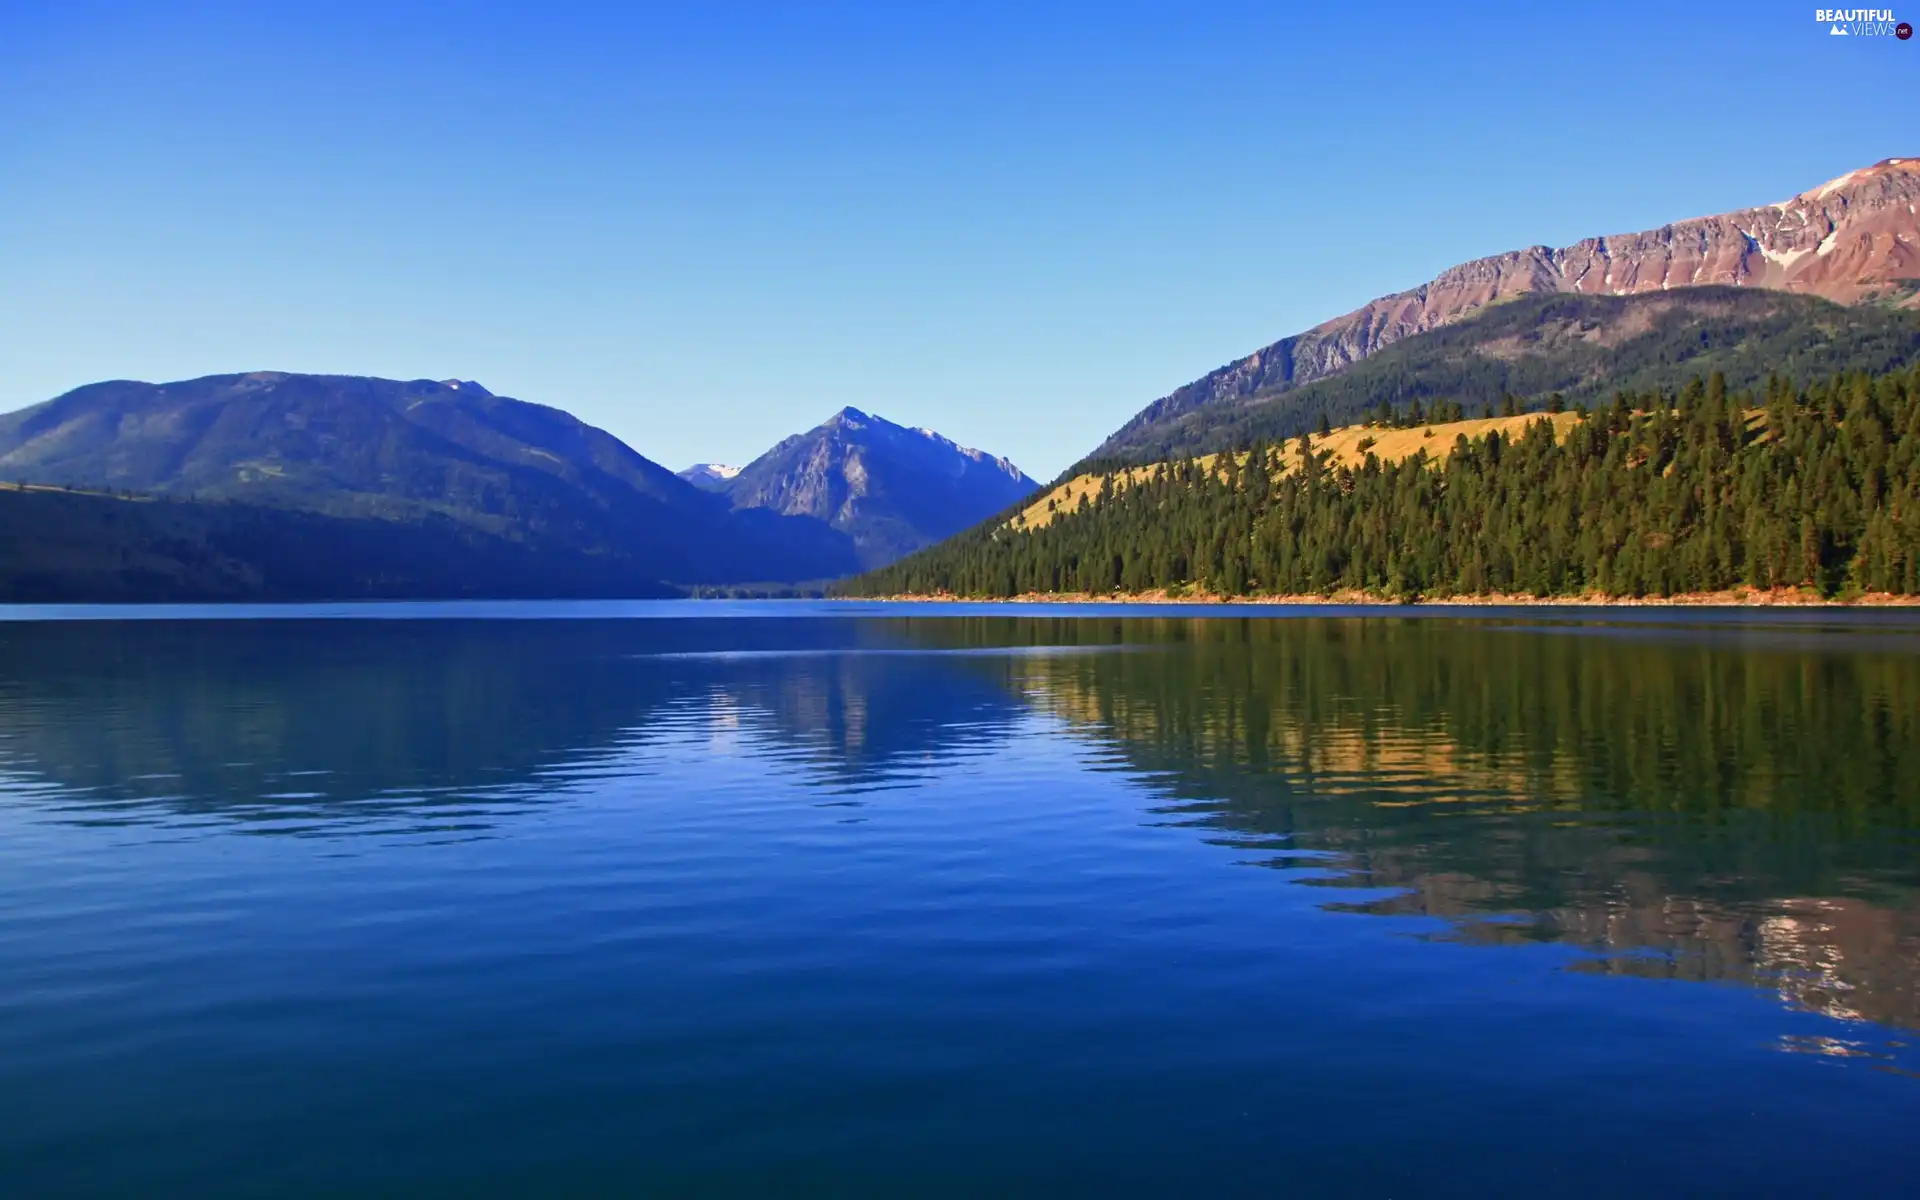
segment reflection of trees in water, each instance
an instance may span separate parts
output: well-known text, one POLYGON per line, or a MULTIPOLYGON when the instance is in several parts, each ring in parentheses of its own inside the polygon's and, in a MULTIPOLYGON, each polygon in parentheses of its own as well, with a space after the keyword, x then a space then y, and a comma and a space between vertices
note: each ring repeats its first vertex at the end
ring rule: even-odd
POLYGON ((1329 886, 1397 888, 1395 896, 1349 906, 1363 911, 1447 917, 1460 937, 1483 941, 1556 940, 1600 952, 1587 969, 1757 983, 1816 1010, 1920 1027, 1920 676, 1917 646, 1803 632, 1781 649, 1709 636, 1702 645, 1641 629, 1613 637, 1567 636, 1447 620, 1174 621, 1121 629, 1060 624, 1053 637, 1183 643, 1183 652, 1053 656, 1020 661, 1010 681, 1060 718, 1112 741, 1169 799, 1162 813, 1282 866, 1302 865, 1288 850, 1335 851, 1349 869, 1329 886), (1475 919, 1527 913, 1526 923, 1475 919))
POLYGON ((1527 791, 1535 802, 1695 815, 1744 810, 1788 814, 1820 812, 1851 830, 1920 826, 1920 790, 1910 783, 1920 765, 1920 634, 1859 636, 1809 629, 1785 632, 1786 648, 1728 637, 1724 631, 1618 627, 1606 631, 1442 619, 1146 620, 1124 622, 983 618, 945 623, 941 643, 1186 646, 1191 653, 1041 656, 1007 662, 1032 665, 1052 707, 1075 720, 1113 726, 1137 749, 1158 748, 1197 769, 1237 772, 1280 764, 1290 778, 1331 782, 1355 773, 1373 782, 1403 774, 1425 787, 1457 777, 1527 791))

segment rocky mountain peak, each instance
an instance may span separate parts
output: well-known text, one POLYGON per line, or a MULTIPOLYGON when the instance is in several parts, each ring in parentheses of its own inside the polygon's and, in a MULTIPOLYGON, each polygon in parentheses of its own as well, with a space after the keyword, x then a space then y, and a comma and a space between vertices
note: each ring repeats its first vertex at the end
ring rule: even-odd
POLYGON ((1848 191, 1862 185, 1898 180, 1902 176, 1920 174, 1920 158, 1908 157, 1891 157, 1839 176, 1816 188, 1811 189, 1772 207, 1784 209, 1799 203, 1810 203, 1820 201, 1837 192, 1848 191))
POLYGON ((998 512, 1038 486, 1008 460, 958 445, 932 429, 908 427, 848 406, 812 430, 785 439, 720 487, 737 508, 764 508, 787 516, 812 516, 851 536, 864 565, 886 563, 998 512))

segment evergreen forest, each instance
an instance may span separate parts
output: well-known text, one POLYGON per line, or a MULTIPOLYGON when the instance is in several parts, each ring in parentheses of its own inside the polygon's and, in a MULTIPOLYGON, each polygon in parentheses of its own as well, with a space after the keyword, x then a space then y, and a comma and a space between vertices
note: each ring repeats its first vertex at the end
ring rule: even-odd
MULTIPOLYGON (((1740 589, 1808 588, 1825 597, 1920 593, 1920 366, 1889 371, 1840 373, 1803 387, 1774 376, 1754 390, 1735 392, 1719 372, 1674 390, 1623 391, 1560 428, 1542 416, 1516 432, 1440 441, 1450 451, 1341 464, 1308 433, 1282 442, 1256 442, 1240 453, 1160 462, 1125 487, 1109 471, 1095 493, 1030 529, 1012 514, 840 586, 847 595, 1197 592, 1227 596, 1363 593, 1407 600, 1493 594, 1627 598, 1740 589)), ((1408 414, 1388 412, 1381 426, 1404 426, 1408 414)))

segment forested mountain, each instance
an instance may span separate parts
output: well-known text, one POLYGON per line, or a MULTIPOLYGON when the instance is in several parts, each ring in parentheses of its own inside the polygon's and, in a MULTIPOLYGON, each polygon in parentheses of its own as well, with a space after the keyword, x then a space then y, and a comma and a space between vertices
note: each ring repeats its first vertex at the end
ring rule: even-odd
POLYGON ((0 602, 167 602, 478 598, 638 598, 679 594, 630 557, 508 540, 439 515, 397 519, 351 517, 259 505, 0 486, 0 602))
POLYGON ((681 584, 806 580, 844 574, 855 567, 852 539, 820 522, 762 511, 741 512, 641 456, 617 439, 557 409, 492 395, 478 384, 260 372, 160 384, 120 381, 90 385, 0 419, 0 479, 144 492, 405 522, 445 522, 545 554, 590 555, 618 564, 621 571, 681 584))
POLYGON ((1337 374, 1297 388, 1255 392, 1244 399, 1199 407, 1175 419, 1157 421, 1117 435, 1085 466, 1148 462, 1286 438, 1317 427, 1322 420, 1342 426, 1365 418, 1383 404, 1403 408, 1450 400, 1474 414, 1516 398, 1522 410, 1542 408, 1556 392, 1568 403, 1602 403, 1616 390, 1643 391, 1671 385, 1687 374, 1721 373, 1736 391, 1759 387, 1775 372, 1796 379, 1820 378, 1848 368, 1881 372, 1920 360, 1920 311, 1841 305, 1814 297, 1735 287, 1697 287, 1619 297, 1549 293, 1519 297, 1442 328, 1398 341, 1337 374))
MULTIPOLYGON (((1095 493, 1034 529, 1026 519, 992 523, 843 586, 846 595, 953 593, 965 595, 1201 589, 1223 595, 1365 593, 1406 598, 1499 593, 1622 597, 1731 589, 1811 588, 1823 595, 1920 592, 1920 367, 1873 375, 1860 370, 1799 389, 1776 377, 1756 392, 1734 392, 1719 375, 1672 392, 1619 393, 1611 404, 1559 421, 1540 417, 1518 437, 1433 429, 1445 458, 1420 452, 1391 463, 1372 453, 1355 466, 1338 463, 1308 435, 1204 463, 1185 459, 1159 464, 1126 487, 1109 474, 1095 493)), ((1382 423, 1381 430, 1409 424, 1404 411, 1382 423)))
POLYGON ((1920 306, 1920 158, 1889 158, 1776 204, 1689 220, 1634 234, 1589 238, 1562 249, 1535 246, 1457 265, 1419 287, 1384 297, 1216 370, 1149 405, 1098 448, 1088 461, 1137 460, 1153 446, 1172 444, 1162 428, 1204 409, 1269 399, 1341 372, 1401 340, 1447 326, 1520 296, 1555 293, 1588 296, 1657 294, 1715 285, 1783 291, 1826 298, 1846 305, 1920 306))
POLYGON ((758 510, 821 521, 852 539, 862 566, 880 566, 970 526, 1033 491, 1038 485, 1009 461, 958 444, 929 429, 905 427, 848 406, 809 432, 789 437, 729 478, 702 484, 726 495, 737 510, 758 510))

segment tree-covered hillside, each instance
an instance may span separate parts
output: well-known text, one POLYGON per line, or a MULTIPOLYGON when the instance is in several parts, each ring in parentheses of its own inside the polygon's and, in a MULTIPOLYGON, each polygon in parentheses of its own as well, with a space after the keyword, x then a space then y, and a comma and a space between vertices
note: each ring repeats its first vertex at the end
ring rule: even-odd
POLYGON ((1618 390, 1642 392, 1673 384, 1690 372, 1704 378, 1718 371, 1734 390, 1761 388, 1772 374, 1805 381, 1856 368, 1881 373, 1920 361, 1920 313, 1864 306, 1847 308, 1815 297, 1733 287, 1697 287, 1629 296, 1533 295, 1494 305, 1474 317, 1397 342, 1333 376, 1298 387, 1283 384, 1234 401, 1217 401, 1169 419, 1151 419, 1151 410, 1117 433, 1076 471, 1168 459, 1296 436, 1326 421, 1337 426, 1364 420, 1382 404, 1400 408, 1451 401, 1473 415, 1514 397, 1522 409, 1540 409, 1555 392, 1571 403, 1603 404, 1618 390))
POLYGON ((677 595, 630 556, 582 553, 559 545, 534 546, 484 533, 442 516, 396 519, 349 517, 226 502, 201 502, 0 484, 0 602, 269 601, 371 599, 650 597, 677 595))
POLYGON ((1619 392, 1610 405, 1580 413, 1562 436, 1543 418, 1517 436, 1455 437, 1443 462, 1423 452, 1393 463, 1370 453, 1357 467, 1338 464, 1307 435, 1286 443, 1262 442, 1203 467, 1188 457, 1161 464, 1128 487, 1106 478, 1095 494, 1036 529, 1026 522, 993 522, 843 586, 845 594, 1014 595, 1033 592, 1127 592, 1194 587, 1222 595, 1334 593, 1345 589, 1406 598, 1494 593, 1635 596, 1729 589, 1808 586, 1822 593, 1920 593, 1920 367, 1873 375, 1859 370, 1801 389, 1773 377, 1756 392, 1735 392, 1719 374, 1672 392, 1619 392))

